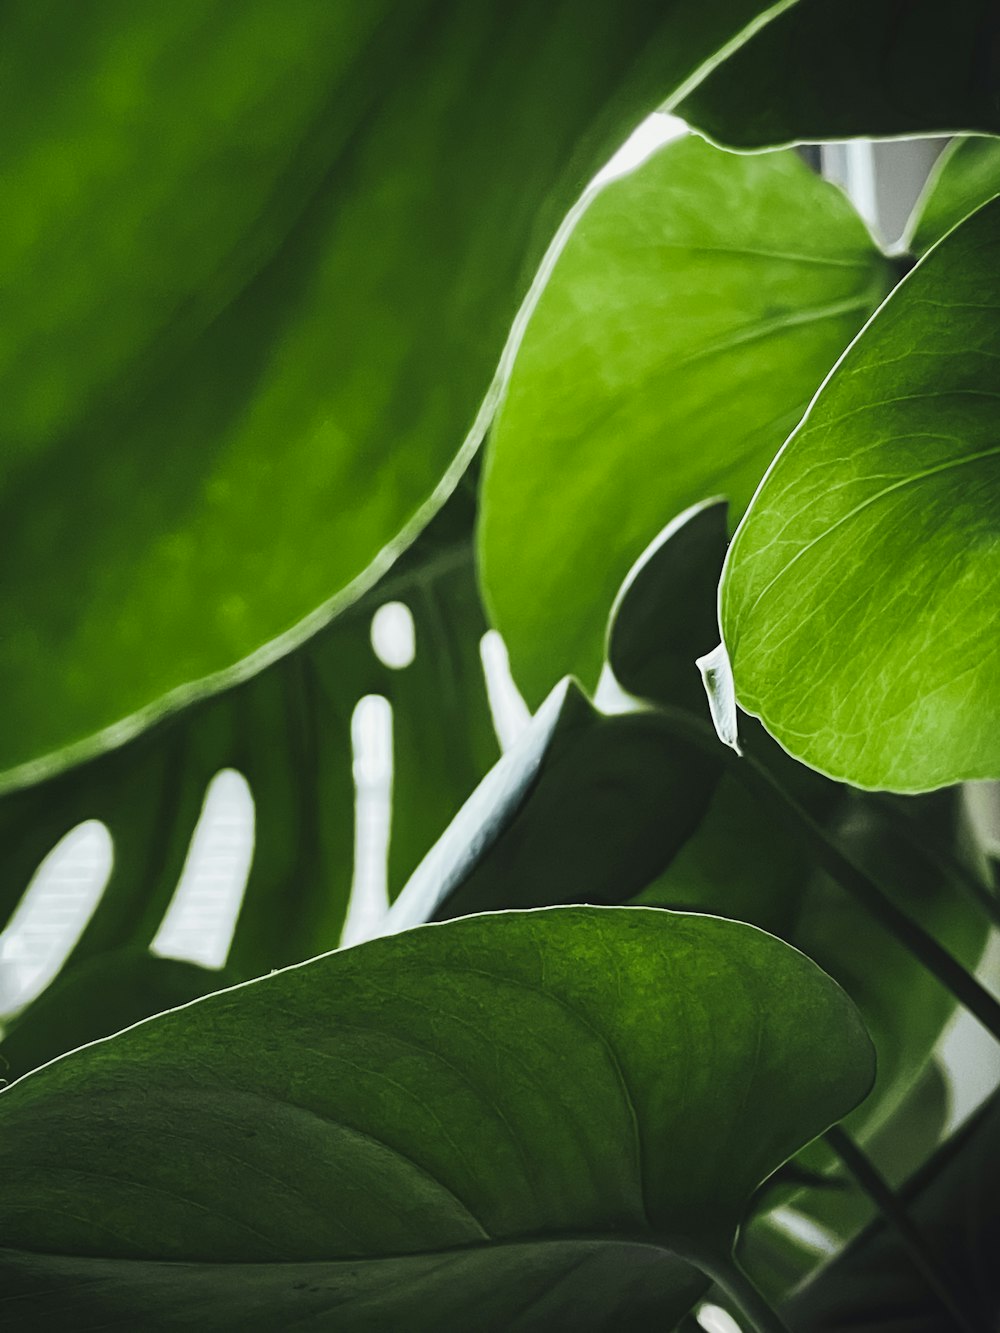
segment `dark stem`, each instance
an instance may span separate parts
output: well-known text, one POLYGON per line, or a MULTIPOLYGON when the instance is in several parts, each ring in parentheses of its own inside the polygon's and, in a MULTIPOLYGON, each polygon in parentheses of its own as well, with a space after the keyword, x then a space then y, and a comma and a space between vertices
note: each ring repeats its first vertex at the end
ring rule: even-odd
POLYGON ((787 792, 766 766, 749 753, 741 757, 721 744, 711 726, 677 708, 662 708, 658 710, 676 734, 702 750, 711 750, 744 785, 772 807, 806 846, 816 862, 923 964, 930 973, 1000 1042, 1000 1002, 930 934, 898 908, 882 888, 842 850, 826 830, 787 792))
POLYGON ((964 1333, 983 1333, 983 1329, 963 1309, 961 1298, 956 1294, 954 1281, 941 1267, 934 1252, 923 1234, 910 1218, 900 1200, 869 1159, 840 1126, 827 1131, 826 1140, 861 1189, 876 1206, 901 1239, 910 1257, 928 1285, 964 1333))

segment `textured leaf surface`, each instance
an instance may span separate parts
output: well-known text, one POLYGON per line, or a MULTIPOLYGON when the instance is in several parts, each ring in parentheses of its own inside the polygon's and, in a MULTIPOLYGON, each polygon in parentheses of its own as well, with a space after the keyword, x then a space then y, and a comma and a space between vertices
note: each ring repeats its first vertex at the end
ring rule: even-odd
POLYGON ((837 139, 1000 129, 1000 104, 996 95, 1000 66, 1000 15, 993 0, 958 0, 944 5, 938 0, 849 0, 799 0, 702 83, 681 105, 679 114, 723 143, 750 148, 814 139, 837 139))
POLYGON ((920 256, 967 216, 1000 192, 1000 138, 973 136, 954 140, 942 153, 915 208, 908 229, 910 250, 920 256))
POLYGON ((6 319, 0 343, 0 422, 6 449, 0 508, 6 555, 0 580, 0 685, 7 709, 0 749, 0 785, 33 780, 122 738, 164 711, 251 673, 330 617, 389 564, 474 427, 512 321, 551 235, 589 177, 637 121, 765 7, 753 0, 709 7, 698 26, 685 23, 680 3, 559 3, 293 0, 279 12, 266 0, 237 5, 184 0, 162 11, 117 0, 102 6, 17 5, 4 34, 5 208, 0 228, 6 319))
POLYGON ((453 1328, 482 1328, 482 1264, 488 1265, 506 1323, 487 1315, 486 1327, 543 1328, 572 1309, 582 1328, 615 1328, 606 1291, 590 1306, 596 1247, 620 1313, 677 1319, 703 1285, 674 1253, 722 1253, 758 1180, 865 1095, 872 1073, 871 1050, 852 1004, 813 963, 773 938, 733 922, 635 909, 559 909, 468 919, 362 945, 174 1011, 46 1067, 0 1094, 4 1291, 16 1321, 55 1311, 73 1294, 75 1328, 144 1310, 147 1327, 184 1327, 196 1299, 230 1298, 221 1327, 263 1327, 265 1320, 344 1305, 340 1327, 372 1328, 371 1303, 411 1328, 439 1327, 442 1293, 433 1270, 453 1266, 447 1295, 453 1328), (543 1301, 516 1284, 526 1307, 510 1318, 508 1243, 530 1239, 531 1266, 543 1271, 543 1301), (178 1300, 154 1304, 164 1262, 171 1266, 178 1300), (233 1264, 254 1264, 241 1286, 233 1285, 233 1264), (649 1245, 666 1253, 651 1275, 649 1245), (416 1299, 429 1278, 432 1303, 416 1299))
POLYGON ((671 519, 689 506, 720 492, 729 496, 737 519, 769 462, 834 361, 888 288, 890 270, 841 191, 819 179, 792 153, 745 157, 726 154, 692 136, 666 146, 635 172, 606 186, 589 204, 555 267, 526 330, 491 438, 483 490, 481 554, 486 605, 509 647, 514 675, 530 702, 541 698, 561 674, 573 673, 592 686, 601 665, 606 617, 630 566, 671 519))
POLYGON ((935 248, 894 293, 844 358, 772 467, 731 545, 721 588, 721 619, 740 705, 757 716, 789 752, 822 771, 864 787, 917 792, 968 778, 1000 777, 1000 637, 995 610, 1000 589, 1000 451, 997 444, 997 368, 1000 346, 1000 202, 983 207, 935 248))

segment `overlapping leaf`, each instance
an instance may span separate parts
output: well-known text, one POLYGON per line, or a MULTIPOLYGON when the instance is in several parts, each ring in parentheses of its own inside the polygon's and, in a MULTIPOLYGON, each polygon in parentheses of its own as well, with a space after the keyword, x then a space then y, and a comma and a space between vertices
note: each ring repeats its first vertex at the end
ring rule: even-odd
POLYGON ((0 1093, 1 1267, 10 1328, 62 1318, 70 1300, 76 1329, 140 1317, 146 1327, 254 1328, 335 1318, 345 1331, 386 1327, 479 1329, 610 1328, 655 1317, 669 1326, 693 1303, 705 1281, 685 1260, 722 1267, 742 1211, 758 1181, 865 1095, 873 1058, 855 1009, 833 982, 805 957, 762 932, 720 919, 632 909, 561 909, 466 919, 359 946, 174 1011, 58 1061, 0 1093))
POLYGON ((954 226, 1000 192, 1000 138, 972 136, 954 139, 941 154, 916 206, 908 228, 908 246, 915 254, 922 255, 954 226))
POLYGON ((948 235, 908 276, 845 356, 768 474, 731 545, 721 588, 721 620, 740 706, 756 715, 789 752, 815 768, 863 787, 919 792, 968 778, 1000 777, 1000 637, 995 610, 1000 582, 1000 455, 996 434, 997 368, 1000 344, 1000 204, 993 201, 948 235))
POLYGON ((561 674, 573 673, 592 686, 602 662, 604 628, 613 598, 633 562, 671 519, 692 504, 723 491, 738 518, 770 460, 830 367, 890 285, 890 269, 840 190, 820 180, 792 153, 740 157, 726 154, 692 136, 668 145, 632 174, 613 182, 593 198, 561 254, 528 325, 491 438, 484 482, 480 545, 487 607, 509 646, 514 675, 530 702, 539 700, 561 674))

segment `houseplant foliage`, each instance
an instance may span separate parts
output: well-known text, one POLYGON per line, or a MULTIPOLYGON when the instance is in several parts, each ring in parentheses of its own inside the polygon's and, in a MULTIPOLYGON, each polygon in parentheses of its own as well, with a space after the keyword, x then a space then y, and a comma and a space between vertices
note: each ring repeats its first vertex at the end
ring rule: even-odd
POLYGON ((1000 1039, 1000 1006, 973 974, 998 911, 989 866, 956 783, 1000 776, 996 694, 998 251, 997 16, 989 3, 839 5, 789 0, 378 3, 144 7, 97 0, 72 8, 18 5, 5 14, 4 151, 11 206, 0 220, 0 257, 9 294, 0 342, 5 558, 0 580, 2 919, 10 923, 43 856, 76 824, 99 818, 115 843, 108 886, 48 990, 6 1017, 0 1051, 12 1083, 0 1093, 0 1306, 6 1328, 612 1329, 685 1327, 707 1291, 757 1331, 992 1327, 999 1292, 984 1219, 997 1137, 995 1108, 943 1143, 946 1102, 933 1048, 960 1004, 1000 1039), (253 860, 224 968, 154 954, 212 775, 229 767, 248 779, 256 810, 253 860), (898 253, 885 254, 846 198, 785 145, 832 136, 960 132, 929 181, 898 253), (357 878, 351 717, 361 696, 376 694, 394 709, 386 913, 361 944, 340 948, 357 878), (500 756, 478 653, 488 625, 500 630, 533 717, 500 756), (618 180, 587 184, 634 127, 663 106, 695 126, 618 180), (411 611, 417 655, 395 671, 372 651, 372 615, 396 601, 411 611), (789 1208, 828 1235, 833 1263, 782 1228, 789 1208))

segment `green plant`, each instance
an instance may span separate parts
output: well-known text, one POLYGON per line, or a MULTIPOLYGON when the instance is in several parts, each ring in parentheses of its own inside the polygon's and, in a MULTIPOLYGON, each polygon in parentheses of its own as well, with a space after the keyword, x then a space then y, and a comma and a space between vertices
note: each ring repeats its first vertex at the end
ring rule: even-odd
POLYGON ((5 13, 2 386, 1 909, 9 920, 43 855, 76 823, 100 818, 114 838, 114 867, 98 904, 50 988, 8 1017, 0 1050, 12 1084, 0 1094, 0 1309, 10 1329, 688 1329, 706 1292, 758 1331, 995 1327, 997 1098, 954 1136, 933 1048, 959 1005, 1000 1039, 1000 1004, 974 973, 1000 906, 959 783, 997 778, 1000 253, 1000 21, 990 0, 845 1, 489 0, 88 4, 13 4, 5 13), (256 809, 254 860, 224 968, 211 969, 149 950, 178 882, 209 779, 226 767, 247 777, 256 809), (896 253, 884 254, 846 197, 785 144, 836 138, 955 132, 896 253), (355 874, 351 712, 365 694, 385 695, 395 710, 387 914, 364 944, 340 949, 355 874), (488 624, 500 629, 533 718, 500 757, 478 657, 488 624), (600 189, 586 184, 633 127, 661 106, 697 127, 600 189), (417 657, 394 671, 371 651, 372 615, 397 600, 411 609, 417 657), (781 1222, 789 1207, 829 1238, 833 1262, 781 1222))

